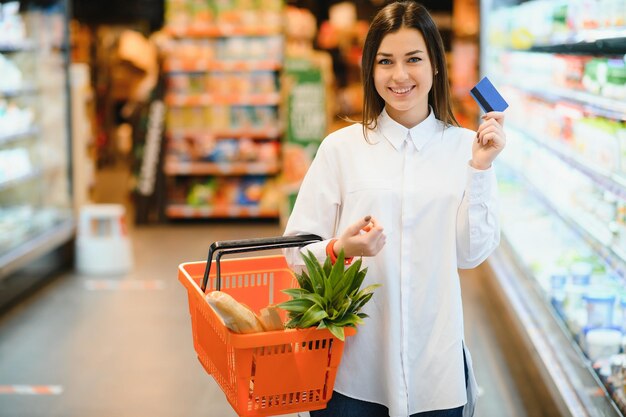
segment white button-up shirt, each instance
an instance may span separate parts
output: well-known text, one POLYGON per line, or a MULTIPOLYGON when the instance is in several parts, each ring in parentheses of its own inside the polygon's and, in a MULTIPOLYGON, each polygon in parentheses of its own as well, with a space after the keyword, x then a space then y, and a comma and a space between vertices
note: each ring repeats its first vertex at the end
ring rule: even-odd
MULTIPOLYGON (((369 214, 377 218, 387 236, 386 245, 376 256, 362 258, 368 272, 363 286, 378 283, 382 284, 362 311, 369 315, 355 336, 347 338, 343 356, 334 387, 336 391, 353 398, 383 404, 389 408, 391 417, 404 417, 418 412, 459 407, 467 402, 462 351, 463 329, 462 307, 458 268, 472 268, 483 262, 498 244, 500 234, 496 211, 496 181, 493 168, 478 171, 469 165, 475 132, 462 128, 446 126, 435 118, 432 108, 429 117, 409 130, 391 119, 384 110, 379 117, 377 129, 368 133, 369 144, 364 137, 361 124, 354 124, 332 133, 323 141, 302 185, 285 231, 286 235, 309 233, 317 234, 326 240, 306 246, 299 251, 311 250, 322 262, 326 257, 325 250, 328 240, 341 234, 347 226, 369 214)), ((298 248, 285 251, 288 262, 296 269, 303 264, 298 248)))

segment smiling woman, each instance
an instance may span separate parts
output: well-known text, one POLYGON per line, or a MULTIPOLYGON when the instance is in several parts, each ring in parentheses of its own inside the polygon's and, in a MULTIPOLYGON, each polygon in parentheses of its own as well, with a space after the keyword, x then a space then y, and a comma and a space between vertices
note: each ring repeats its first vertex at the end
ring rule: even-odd
POLYGON ((362 311, 370 317, 356 335, 347 340, 334 388, 335 392, 326 409, 311 412, 311 417, 408 417, 457 417, 473 415, 476 385, 470 358, 463 339, 463 319, 458 269, 471 269, 483 262, 499 243, 496 178, 491 163, 504 147, 503 113, 488 112, 477 132, 459 127, 452 112, 443 43, 433 20, 424 7, 413 1, 397 1, 382 8, 373 19, 364 44, 362 62, 363 102, 363 121, 340 129, 324 139, 304 179, 285 231, 286 235, 313 233, 325 239, 299 249, 287 249, 286 258, 294 269, 303 266, 302 253, 312 252, 320 261, 344 251, 346 257, 360 257, 368 270, 363 285, 383 284, 362 311))

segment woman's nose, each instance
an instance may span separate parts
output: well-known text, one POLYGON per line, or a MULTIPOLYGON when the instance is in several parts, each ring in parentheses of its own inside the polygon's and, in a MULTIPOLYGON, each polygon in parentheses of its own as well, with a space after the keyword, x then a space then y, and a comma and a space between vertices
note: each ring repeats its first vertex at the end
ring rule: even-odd
POLYGON ((393 77, 394 81, 401 81, 406 79, 407 77, 407 72, 405 66, 402 64, 397 64, 394 69, 393 73, 393 77))

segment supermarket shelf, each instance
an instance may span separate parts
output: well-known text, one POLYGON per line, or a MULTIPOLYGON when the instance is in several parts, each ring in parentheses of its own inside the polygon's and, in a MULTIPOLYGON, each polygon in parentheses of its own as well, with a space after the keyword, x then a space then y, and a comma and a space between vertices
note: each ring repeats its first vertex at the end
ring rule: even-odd
POLYGON ((0 53, 10 53, 26 51, 36 51, 36 43, 31 40, 23 40, 16 42, 4 43, 0 42, 0 53))
POLYGON ((37 178, 41 176, 43 172, 42 170, 36 170, 24 175, 11 179, 4 181, 0 181, 0 192, 5 190, 16 186, 33 179, 37 178))
POLYGON ((626 120, 626 102, 604 97, 598 95, 583 91, 572 90, 555 86, 541 85, 540 86, 518 82, 511 83, 510 80, 499 80, 502 85, 506 84, 549 102, 557 102, 565 100, 575 103, 595 115, 606 117, 610 119, 621 120, 626 120))
POLYGON ((206 26, 202 27, 184 26, 179 27, 171 26, 165 27, 165 32, 175 37, 196 38, 210 38, 236 36, 265 36, 280 35, 282 32, 282 28, 273 27, 255 26, 227 25, 222 25, 206 26))
POLYGON ((164 65, 164 71, 172 73, 175 72, 206 72, 215 71, 232 72, 239 71, 243 72, 262 71, 274 71, 279 70, 282 66, 281 62, 269 60, 233 60, 229 61, 209 60, 197 59, 199 60, 184 60, 173 58, 168 58, 164 65))
POLYGON ((0 98, 11 98, 21 96, 37 94, 38 90, 34 85, 25 85, 20 87, 5 89, 0 89, 0 98))
POLYGON ((167 95, 165 101, 168 106, 195 106, 226 105, 239 105, 262 106, 274 106, 279 104, 281 99, 280 94, 278 92, 266 94, 236 94, 228 95, 206 94, 192 95, 171 93, 167 95))
POLYGON ((75 230, 75 225, 73 219, 68 219, 53 227, 43 233, 33 237, 14 249, 0 255, 0 280, 4 278, 13 272, 26 265, 31 261, 69 241, 73 237, 75 230))
POLYGON ((270 128, 266 129, 248 129, 244 130, 238 129, 232 129, 217 131, 210 131, 202 130, 202 131, 191 129, 170 129, 167 134, 171 140, 182 140, 187 137, 194 137, 212 139, 228 138, 229 139, 259 139, 274 140, 279 138, 282 134, 281 130, 277 128, 270 128))
POLYGON ((515 252, 503 232, 503 238, 499 248, 489 258, 487 262, 492 271, 498 288, 511 312, 510 316, 514 317, 517 329, 522 335, 525 343, 533 353, 533 357, 541 370, 545 380, 563 415, 578 417, 597 416, 622 416, 618 409, 580 348, 572 338, 570 332, 547 303, 530 271, 515 252))
POLYGON ((171 204, 166 206, 166 216, 170 218, 187 219, 222 218, 278 218, 279 214, 279 209, 263 209, 257 206, 247 206, 235 205, 220 207, 197 207, 181 204, 171 204))
POLYGON ((560 209, 542 193, 539 190, 540 188, 524 175, 517 171, 513 170, 516 174, 523 182, 528 190, 547 210, 564 223, 572 230, 610 266, 622 279, 626 279, 626 252, 615 245, 607 238, 602 236, 594 230, 595 228, 593 224, 579 216, 577 217, 560 209))
POLYGON ((513 126, 508 127, 522 138, 532 142, 556 156, 570 166, 583 174, 592 180, 601 188, 605 190, 613 193, 626 201, 626 178, 598 167, 593 166, 586 162, 572 151, 548 143, 547 141, 541 140, 529 134, 525 133, 523 129, 513 126))
POLYGON ((542 45, 533 45, 529 51, 538 52, 568 54, 578 54, 582 53, 589 54, 626 54, 626 38, 624 35, 626 28, 622 28, 621 32, 617 29, 614 31, 598 31, 597 33, 592 31, 583 32, 570 39, 555 39, 553 43, 542 45))
POLYGON ((593 29, 582 30, 575 32, 571 32, 562 36, 554 36, 552 44, 578 43, 581 42, 592 42, 600 40, 624 38, 624 33, 626 33, 626 25, 621 27, 593 29))
POLYGON ((32 127, 24 131, 15 133, 13 133, 4 135, 0 135, 0 145, 21 139, 27 137, 36 135, 40 132, 38 127, 32 127))
POLYGON ((222 163, 166 161, 164 170, 167 175, 259 175, 276 175, 279 171, 279 167, 277 162, 272 163, 260 162, 226 162, 222 163))

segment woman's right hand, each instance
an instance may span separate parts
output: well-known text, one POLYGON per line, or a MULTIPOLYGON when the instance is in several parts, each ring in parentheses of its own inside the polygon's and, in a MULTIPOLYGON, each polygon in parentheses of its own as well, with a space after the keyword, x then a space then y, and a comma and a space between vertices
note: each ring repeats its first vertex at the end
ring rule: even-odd
POLYGON ((346 257, 363 256, 374 256, 382 249, 385 244, 386 238, 383 232, 383 228, 376 219, 370 216, 366 216, 349 226, 341 235, 335 243, 333 249, 337 256, 342 248, 346 257))

